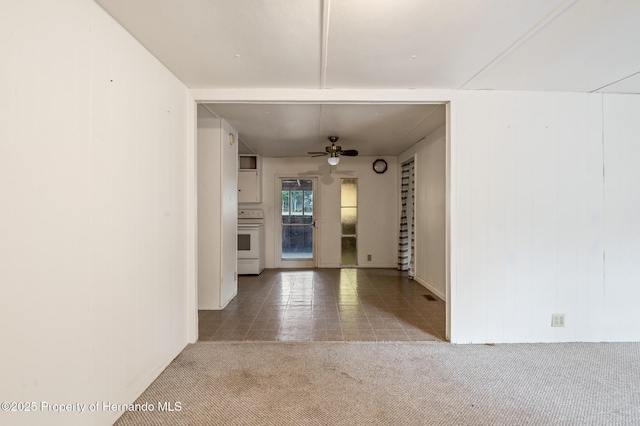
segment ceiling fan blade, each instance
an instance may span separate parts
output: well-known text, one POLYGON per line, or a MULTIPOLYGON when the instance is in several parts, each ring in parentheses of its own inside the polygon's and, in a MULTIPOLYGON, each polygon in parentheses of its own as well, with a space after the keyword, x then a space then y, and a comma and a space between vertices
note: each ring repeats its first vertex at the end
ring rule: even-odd
POLYGON ((358 151, 356 150, 342 150, 344 151, 340 151, 341 156, 342 155, 349 156, 356 156, 358 155, 358 151))
POLYGON ((321 153, 323 154, 312 155, 311 158, 319 157, 327 155, 326 153, 321 153))
POLYGON ((326 155, 329 153, 325 152, 308 152, 308 154, 322 155, 326 155))

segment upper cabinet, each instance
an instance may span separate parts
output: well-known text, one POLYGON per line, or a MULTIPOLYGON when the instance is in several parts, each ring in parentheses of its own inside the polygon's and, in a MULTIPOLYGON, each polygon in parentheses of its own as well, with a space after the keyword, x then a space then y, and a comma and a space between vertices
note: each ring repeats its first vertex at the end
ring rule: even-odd
POLYGON ((256 155, 250 154, 240 154, 239 157, 239 163, 238 161, 240 171, 257 171, 259 168, 259 161, 260 157, 256 155))
POLYGON ((259 155, 248 154, 239 154, 238 185, 238 203, 261 203, 261 171, 260 169, 261 163, 259 155))

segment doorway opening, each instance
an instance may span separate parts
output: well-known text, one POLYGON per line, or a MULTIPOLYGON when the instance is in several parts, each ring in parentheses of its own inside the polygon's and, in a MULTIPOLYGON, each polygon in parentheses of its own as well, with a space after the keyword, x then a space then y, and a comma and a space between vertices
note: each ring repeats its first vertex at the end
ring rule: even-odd
POLYGON ((315 208, 314 179, 304 178, 280 178, 279 189, 280 220, 278 221, 281 229, 280 236, 280 267, 286 268, 291 267, 315 267, 315 237, 314 233, 315 227, 315 208))
POLYGON ((407 271, 408 277, 413 280, 415 273, 415 227, 414 223, 415 187, 414 158, 401 164, 401 208, 398 251, 398 270, 407 271))
MULTIPOLYGON (((418 100, 413 97, 406 99, 387 98, 383 96, 375 102, 368 99, 328 100, 311 93, 311 99, 293 100, 282 98, 267 101, 254 99, 248 100, 242 99, 224 100, 211 98, 211 93, 202 91, 194 94, 196 104, 204 103, 215 111, 219 117, 227 117, 236 127, 241 128, 244 119, 251 119, 255 126, 249 126, 243 134, 248 135, 253 133, 259 136, 261 141, 284 151, 283 153, 270 153, 273 158, 285 157, 296 147, 302 145, 306 138, 297 137, 294 143, 280 135, 263 134, 265 128, 274 128, 280 132, 287 127, 276 126, 271 122, 275 116, 274 111, 283 112, 277 116, 286 116, 287 108, 293 108, 296 113, 304 112, 311 116, 319 116, 321 121, 336 116, 344 122, 344 115, 356 112, 356 119, 367 108, 376 108, 376 123, 381 122, 377 109, 381 108, 380 116, 385 116, 385 108, 395 106, 408 109, 398 117, 411 117, 413 112, 411 108, 423 105, 441 105, 445 107, 446 115, 437 110, 427 114, 421 114, 420 122, 402 128, 409 129, 406 133, 391 132, 394 140, 403 135, 410 137, 414 140, 416 145, 436 131, 422 131, 422 124, 437 118, 445 143, 446 157, 442 164, 444 170, 442 187, 446 194, 440 208, 444 213, 444 224, 440 227, 445 234, 445 249, 438 251, 444 259, 445 269, 445 288, 434 294, 441 300, 446 300, 446 340, 451 338, 450 326, 451 322, 451 284, 456 280, 452 272, 455 261, 455 248, 451 244, 451 234, 450 219, 455 216, 455 206, 451 205, 451 194, 455 188, 455 180, 451 181, 455 174, 455 162, 452 161, 451 130, 452 103, 433 98, 427 93, 424 99, 418 100), (268 127, 260 120, 269 116, 268 127), (266 113, 259 108, 268 109, 266 113), (313 111, 314 107, 321 112, 313 111)), ((320 176, 314 178, 314 198, 319 195, 318 184, 325 183, 320 169, 304 173, 294 168, 275 168, 270 181, 263 175, 263 183, 269 183, 276 193, 268 198, 273 207, 265 207, 265 214, 271 215, 272 225, 267 237, 270 265, 276 268, 313 268, 320 264, 325 267, 339 267, 339 257, 330 266, 326 265, 320 257, 325 255, 326 248, 324 235, 319 235, 318 228, 312 226, 312 259, 305 259, 298 256, 294 259, 286 259, 282 254, 281 240, 283 231, 282 227, 288 225, 282 221, 280 177, 287 173, 291 176, 303 176, 307 179, 311 176, 320 176)), ((416 211, 414 219, 416 229, 414 253, 414 258, 420 263, 415 265, 416 271, 415 282, 424 285, 429 282, 423 278, 423 256, 427 254, 429 248, 425 248, 423 239, 430 233, 423 230, 425 216, 423 212, 427 205, 424 199, 427 193, 427 186, 421 185, 430 166, 420 154, 412 154, 419 162, 420 170, 416 169, 416 180, 419 180, 420 193, 416 194, 419 211, 416 211)), ((316 221, 323 228, 331 229, 332 235, 343 237, 338 227, 340 218, 337 210, 331 210, 333 217, 330 222, 325 222, 322 215, 317 217, 318 210, 313 206, 312 224, 316 221)), ((392 248, 387 256, 391 261, 387 268, 395 268, 397 237, 385 239, 392 248)), ((193 336, 197 336, 197 315, 193 315, 189 320, 189 327, 193 336)), ((197 277, 194 268, 188 268, 189 281, 195 283, 193 287, 197 292, 197 277)), ((399 187, 400 176, 399 169, 402 162, 408 158, 398 156, 396 188, 399 187)), ((197 295, 195 291, 189 291, 189 304, 197 307, 197 295)), ((365 244, 369 229, 360 227, 360 243, 365 244)), ((395 204, 398 209, 395 226, 398 226, 400 203, 400 194, 396 192, 395 204)), ((193 224, 189 224, 191 245, 195 246, 196 242, 193 224)), ((362 211, 364 216, 370 207, 365 201, 361 200, 362 211)), ((358 135, 368 129, 378 129, 369 122, 358 135)), ((360 176, 363 191, 368 190, 368 183, 360 176)), ((189 253, 189 259, 197 255, 197 248, 189 253)), ((406 149, 405 153, 416 153, 416 148, 406 149)), ((367 137, 368 146, 373 146, 371 142, 373 134, 367 137)), ((261 153, 262 147, 257 146, 251 148, 261 153)), ((346 122, 357 124, 360 121, 353 119, 346 122)), ((377 131, 377 133, 386 134, 387 126, 384 131, 377 131)), ((304 147, 304 151, 312 151, 317 148, 312 149, 304 147)), ((321 130, 327 126, 315 126, 321 130)), ((189 165, 189 169, 195 169, 195 165, 189 165)), ((196 187, 190 181, 188 187, 196 187)), ((321 190, 323 200, 326 193, 321 190)), ((195 146, 189 148, 195 153, 195 146)), ((194 207, 197 203, 188 203, 194 207)), ((337 251, 330 251, 335 256, 337 251)), ((316 206, 319 200, 314 199, 316 206)), ((363 266, 364 259, 360 259, 363 266)), ((337 130, 340 134, 345 132, 337 130)), ((196 156, 189 154, 190 158, 196 156)), ((374 252, 373 259, 377 257, 374 252)), ((334 249, 340 249, 340 245, 334 249)), ((196 261, 191 263, 197 265, 196 261)), ((389 146, 388 141, 385 146, 389 146)))

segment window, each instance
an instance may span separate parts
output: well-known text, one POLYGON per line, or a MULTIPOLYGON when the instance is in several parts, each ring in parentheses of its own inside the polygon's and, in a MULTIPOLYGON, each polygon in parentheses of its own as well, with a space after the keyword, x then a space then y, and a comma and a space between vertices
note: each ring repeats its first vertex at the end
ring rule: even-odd
POLYGON ((353 178, 341 178, 341 265, 357 265, 357 179, 353 178))
POLYGON ((282 216, 313 216, 313 195, 312 180, 291 179, 282 181, 282 216))

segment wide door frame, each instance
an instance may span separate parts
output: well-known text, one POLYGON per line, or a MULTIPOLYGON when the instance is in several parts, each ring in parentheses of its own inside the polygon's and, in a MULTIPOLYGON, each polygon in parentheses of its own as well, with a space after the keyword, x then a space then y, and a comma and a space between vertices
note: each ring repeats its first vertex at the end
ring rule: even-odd
POLYGON ((275 223, 274 224, 274 251, 276 267, 285 269, 306 268, 313 268, 317 267, 318 261, 317 257, 318 249, 318 221, 317 217, 318 209, 318 205, 317 176, 305 176, 277 175, 275 178, 275 199, 274 206, 276 206, 274 214, 275 223), (312 259, 282 259, 282 252, 282 179, 299 179, 312 180, 313 196, 313 215, 314 223, 312 227, 312 259))
MULTIPOLYGON (((389 103, 398 104, 443 104, 446 108, 446 270, 446 339, 452 342, 464 341, 464 337, 460 340, 464 330, 458 324, 460 315, 465 310, 458 309, 462 290, 459 289, 457 274, 458 228, 459 216, 456 203, 458 188, 457 182, 458 130, 455 126, 459 99, 465 91, 422 89, 405 90, 351 89, 309 89, 305 90, 291 89, 192 89, 187 92, 189 97, 186 114, 187 122, 186 163, 185 171, 186 189, 186 237, 185 272, 187 285, 186 298, 187 310, 186 317, 188 343, 194 343, 198 340, 197 218, 197 105, 201 103, 274 104, 369 104, 373 105, 389 103)), ((320 253, 321 238, 315 238, 316 253, 320 253)), ((320 193, 315 193, 317 201, 320 193)))

